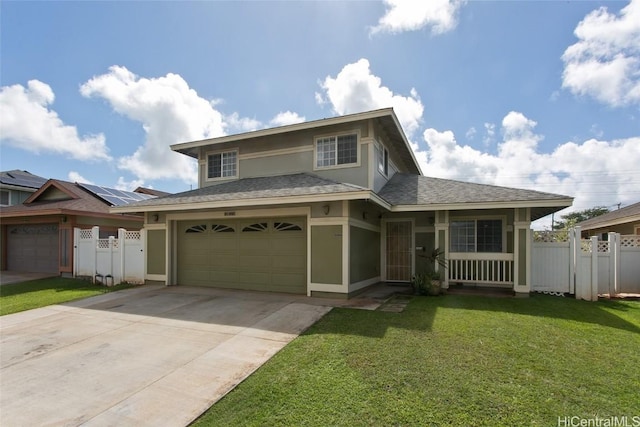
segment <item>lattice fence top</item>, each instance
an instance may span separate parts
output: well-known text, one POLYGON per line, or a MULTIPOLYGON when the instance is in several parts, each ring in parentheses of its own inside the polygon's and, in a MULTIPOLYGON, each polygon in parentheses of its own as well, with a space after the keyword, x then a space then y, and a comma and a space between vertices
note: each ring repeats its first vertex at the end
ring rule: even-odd
POLYGON ((117 250, 120 246, 120 241, 117 239, 98 239, 97 242, 97 248, 100 249, 108 249, 110 246, 110 242, 113 241, 113 245, 112 248, 117 250))
POLYGON ((609 252, 609 246, 610 246, 608 241, 598 241, 598 252, 609 252))
POLYGON ((565 231, 538 231, 534 233, 534 241, 541 243, 561 243, 569 241, 569 233, 565 231))
POLYGON ((90 229, 82 229, 84 230, 80 230, 79 237, 82 240, 88 240, 92 239, 92 230, 90 229))
POLYGON ((126 231, 125 234, 125 239, 128 240, 141 240, 141 232, 139 231, 126 231))
POLYGON ((620 236, 620 245, 621 247, 630 248, 640 248, 640 235, 622 235, 624 236, 620 236))
POLYGON ((592 244, 591 240, 583 240, 585 239, 581 240, 580 245, 581 251, 584 252, 591 253, 592 251, 592 244))

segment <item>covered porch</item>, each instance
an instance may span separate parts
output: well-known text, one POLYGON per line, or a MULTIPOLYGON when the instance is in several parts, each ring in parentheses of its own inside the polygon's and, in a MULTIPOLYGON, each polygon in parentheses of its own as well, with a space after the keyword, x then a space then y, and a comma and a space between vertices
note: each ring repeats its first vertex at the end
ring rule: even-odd
POLYGON ((409 282, 414 275, 430 270, 440 271, 444 289, 453 286, 477 286, 510 289, 519 294, 530 293, 531 221, 531 208, 454 210, 390 213, 382 218, 382 269, 384 280, 391 282, 409 282), (441 250, 447 268, 429 262, 427 255, 437 249, 441 250))

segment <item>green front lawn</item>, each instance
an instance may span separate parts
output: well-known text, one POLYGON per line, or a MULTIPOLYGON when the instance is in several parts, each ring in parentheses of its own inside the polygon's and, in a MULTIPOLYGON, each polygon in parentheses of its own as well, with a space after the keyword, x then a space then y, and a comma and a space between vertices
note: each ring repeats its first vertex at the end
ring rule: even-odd
POLYGON ((560 417, 578 417, 639 416, 638 393, 640 389, 640 301, 603 301, 596 303, 539 295, 526 299, 449 296, 440 297, 415 297, 402 314, 348 309, 335 309, 286 347, 195 422, 195 426, 249 425, 447 426, 556 426, 560 417))
POLYGON ((75 300, 118 290, 125 289, 132 286, 126 284, 109 287, 94 285, 87 281, 70 278, 54 277, 13 284, 9 284, 0 286, 0 315, 4 315, 22 311, 75 300))

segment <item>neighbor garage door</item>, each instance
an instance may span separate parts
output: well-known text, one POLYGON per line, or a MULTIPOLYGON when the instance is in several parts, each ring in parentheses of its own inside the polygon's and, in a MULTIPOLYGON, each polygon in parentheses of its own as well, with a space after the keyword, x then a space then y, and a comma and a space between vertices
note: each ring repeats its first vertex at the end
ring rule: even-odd
POLYGON ((55 273, 59 272, 58 228, 58 224, 32 224, 30 225, 11 225, 7 226, 7 269, 11 271, 55 273))
POLYGON ((306 229, 305 218, 281 218, 275 219, 241 220, 211 220, 183 221, 178 223, 177 254, 177 273, 178 284, 293 293, 306 293, 306 229))

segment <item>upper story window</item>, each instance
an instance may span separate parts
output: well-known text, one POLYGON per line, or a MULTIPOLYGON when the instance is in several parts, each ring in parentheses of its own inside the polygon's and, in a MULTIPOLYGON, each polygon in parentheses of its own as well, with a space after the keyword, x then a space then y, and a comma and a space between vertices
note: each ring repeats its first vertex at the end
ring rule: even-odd
POLYGON ((237 177, 237 162, 238 158, 237 151, 230 151, 207 154, 207 179, 216 179, 237 177))
POLYGON ((8 206, 10 203, 10 192, 7 190, 0 190, 0 206, 8 206))
POLYGON ((378 168, 379 172, 383 174, 384 176, 388 176, 389 160, 389 154, 387 149, 381 144, 377 144, 377 160, 378 168))
POLYGON ((503 233, 502 220, 498 219, 484 219, 482 220, 474 220, 452 221, 450 227, 450 248, 451 252, 503 252, 503 233))
POLYGON ((332 167, 341 165, 356 164, 358 161, 358 139, 357 134, 350 134, 346 135, 342 135, 323 137, 316 139, 316 168, 332 167))

